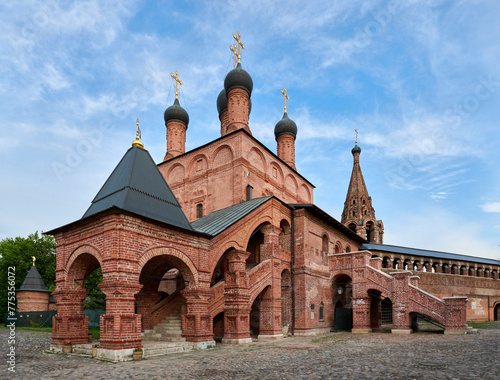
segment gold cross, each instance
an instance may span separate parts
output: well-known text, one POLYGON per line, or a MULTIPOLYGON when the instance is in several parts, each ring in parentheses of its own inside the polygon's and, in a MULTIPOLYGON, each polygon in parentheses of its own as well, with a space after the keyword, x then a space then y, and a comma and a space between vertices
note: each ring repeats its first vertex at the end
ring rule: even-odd
POLYGON ((237 65, 237 44, 234 44, 229 46, 231 51, 233 55, 233 65, 235 69, 237 65))
POLYGON ((175 98, 178 99, 178 95, 179 85, 183 85, 182 81, 179 78, 177 70, 175 71, 175 75, 172 73, 170 73, 171 77, 175 80, 175 90, 176 88, 175 98))
POLYGON ((281 93, 284 97, 284 111, 286 114, 287 110, 287 100, 289 100, 289 97, 286 92, 286 88, 285 86, 283 90, 281 90, 281 93))
POLYGON ((355 144, 357 147, 357 140, 358 132, 356 128, 355 130, 356 137, 355 140, 355 144))
POLYGON ((238 63, 241 63, 241 53, 240 46, 242 49, 246 49, 241 41, 241 36, 239 32, 238 31, 236 36, 236 34, 233 34, 233 38, 236 40, 237 44, 237 49, 238 63))

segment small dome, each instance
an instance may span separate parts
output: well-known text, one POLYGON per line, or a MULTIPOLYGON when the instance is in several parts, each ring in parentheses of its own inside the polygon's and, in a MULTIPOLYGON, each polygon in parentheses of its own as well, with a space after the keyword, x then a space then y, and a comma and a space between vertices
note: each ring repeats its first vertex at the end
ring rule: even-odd
POLYGON ((180 121, 186 125, 187 128, 189 121, 189 116, 185 109, 181 107, 179 102, 177 98, 176 98, 173 105, 167 108, 164 113, 164 117, 165 123, 170 122, 168 121, 176 120, 180 121))
POLYGON ((226 94, 233 88, 241 88, 245 89, 250 96, 253 89, 253 81, 250 75, 242 68, 241 63, 238 63, 237 67, 230 71, 227 75, 224 81, 224 86, 226 94))
POLYGON ((217 108, 219 116, 228 108, 228 102, 225 89, 222 89, 217 98, 217 108))
POLYGON ((276 124, 274 131, 276 139, 281 135, 284 134, 291 134, 295 139, 297 132, 297 127, 295 122, 289 118, 286 112, 285 112, 282 119, 276 124))
POLYGON ((355 147, 351 150, 353 151, 351 151, 353 155, 356 153, 360 154, 359 153, 361 152, 361 148, 359 146, 355 145, 355 147))

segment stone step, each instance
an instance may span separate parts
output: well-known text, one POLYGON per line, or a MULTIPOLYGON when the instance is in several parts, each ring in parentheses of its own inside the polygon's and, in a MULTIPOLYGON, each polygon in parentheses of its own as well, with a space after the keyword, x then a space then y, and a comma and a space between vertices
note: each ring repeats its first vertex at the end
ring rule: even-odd
POLYGON ((186 339, 182 337, 174 337, 156 336, 149 336, 144 340, 150 342, 150 341, 157 342, 162 342, 181 343, 186 342, 186 339))
POLYGON ((175 353, 191 351, 193 350, 193 346, 188 344, 182 345, 184 344, 175 344, 177 345, 160 347, 145 348, 144 350, 144 354, 143 354, 145 358, 156 356, 164 355, 172 353, 175 353))
POLYGON ((73 354, 77 354, 84 355, 92 356, 92 348, 80 347, 73 347, 72 352, 73 354))
POLYGON ((167 328, 161 327, 159 328, 155 328, 154 331, 156 333, 169 334, 173 334, 177 335, 178 334, 182 334, 182 333, 181 329, 175 328, 167 328))

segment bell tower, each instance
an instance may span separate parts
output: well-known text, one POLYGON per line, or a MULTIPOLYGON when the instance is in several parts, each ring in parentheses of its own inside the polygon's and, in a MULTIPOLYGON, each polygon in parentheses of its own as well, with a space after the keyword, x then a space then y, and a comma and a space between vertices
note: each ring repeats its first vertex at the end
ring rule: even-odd
POLYGON ((359 163, 360 159, 361 148, 357 144, 357 130, 355 130, 356 134, 355 147, 351 150, 354 160, 352 173, 342 215, 341 222, 343 224, 363 238, 372 243, 383 244, 383 238, 384 228, 382 220, 377 220, 375 216, 375 211, 372 205, 372 198, 369 196, 359 163))

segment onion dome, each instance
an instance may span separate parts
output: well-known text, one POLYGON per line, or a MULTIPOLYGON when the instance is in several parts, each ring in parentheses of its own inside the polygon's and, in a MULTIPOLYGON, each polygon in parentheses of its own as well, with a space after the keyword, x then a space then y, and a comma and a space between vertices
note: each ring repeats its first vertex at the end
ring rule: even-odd
POLYGON ((275 127, 274 132, 276 139, 281 135, 284 134, 289 134, 293 135, 294 139, 296 138, 297 130, 297 126, 295 122, 289 118, 286 112, 285 112, 282 119, 277 123, 275 127))
POLYGON ((241 88, 245 89, 250 96, 253 89, 253 81, 250 75, 242 68, 241 63, 238 63, 236 67, 228 73, 224 81, 224 87, 227 94, 231 89, 236 88, 241 88))
POLYGON ((168 121, 176 120, 181 122, 185 124, 187 129, 187 127, 189 122, 189 116, 185 109, 181 107, 177 97, 172 106, 171 106, 166 109, 164 113, 164 117, 165 123, 170 122, 168 121))
POLYGON ((361 152, 361 148, 356 144, 354 148, 353 148, 351 152, 352 152, 353 156, 356 153, 360 154, 359 153, 361 152))
POLYGON ((219 116, 228 108, 228 102, 225 89, 222 89, 217 98, 217 108, 219 116))

